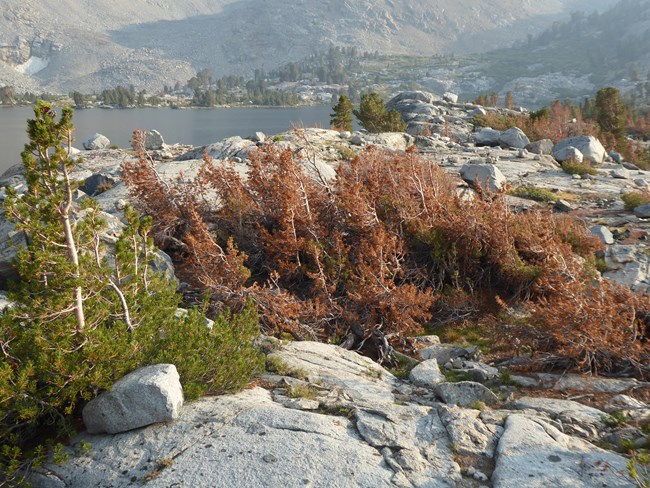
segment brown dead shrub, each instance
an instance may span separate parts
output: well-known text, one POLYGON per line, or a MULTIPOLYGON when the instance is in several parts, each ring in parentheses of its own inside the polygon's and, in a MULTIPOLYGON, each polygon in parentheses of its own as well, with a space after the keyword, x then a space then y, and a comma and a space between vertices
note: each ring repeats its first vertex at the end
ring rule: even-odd
POLYGON ((350 348, 362 348, 381 359, 394 347, 408 348, 408 336, 422 332, 422 326, 428 322, 448 323, 455 320, 477 319, 514 305, 533 310, 524 326, 507 329, 517 337, 512 346, 525 344, 552 361, 562 358, 568 367, 604 372, 625 364, 637 364, 648 347, 641 341, 645 333, 642 317, 650 310, 644 301, 612 283, 596 282, 595 252, 602 247, 581 222, 546 211, 511 212, 502 196, 477 194, 471 202, 459 199, 454 181, 437 164, 420 158, 413 150, 396 154, 369 147, 348 163, 340 163, 335 181, 325 181, 308 154, 269 146, 252 156, 247 176, 243 178, 232 164, 206 159, 196 179, 165 183, 155 171, 155 166, 142 151, 139 163, 124 166, 124 178, 141 211, 154 217, 156 242, 173 256, 179 277, 200 292, 207 291, 215 308, 225 305, 237 311, 250 299, 257 305, 264 332, 275 334, 291 333, 294 337, 334 341, 350 348), (625 313, 618 301, 638 300, 639 305, 625 313))

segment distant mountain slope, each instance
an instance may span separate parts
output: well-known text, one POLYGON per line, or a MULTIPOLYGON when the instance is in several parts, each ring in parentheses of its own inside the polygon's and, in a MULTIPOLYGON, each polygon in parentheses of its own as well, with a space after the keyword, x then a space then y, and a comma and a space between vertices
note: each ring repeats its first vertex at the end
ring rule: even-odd
POLYGON ((614 0, 456 0, 298 0, 176 0, 3 0, 0 21, 0 84, 13 84, 20 88, 41 87, 56 91, 77 89, 85 91, 97 90, 120 83, 150 89, 178 80, 185 81, 196 68, 209 67, 218 76, 231 73, 244 74, 258 67, 270 68, 299 59, 330 44, 355 46, 364 51, 416 54, 481 51, 507 45, 531 32, 537 32, 577 8, 601 8, 613 4, 614 0))
POLYGON ((528 42, 514 48, 498 50, 480 57, 480 69, 474 71, 493 78, 495 91, 513 91, 516 98, 533 105, 548 101, 546 98, 549 92, 561 97, 570 98, 583 95, 593 95, 596 89, 608 85, 616 86, 624 90, 633 88, 634 84, 650 81, 650 0, 622 0, 612 8, 599 14, 574 13, 567 22, 556 23, 537 36, 531 37, 528 42))

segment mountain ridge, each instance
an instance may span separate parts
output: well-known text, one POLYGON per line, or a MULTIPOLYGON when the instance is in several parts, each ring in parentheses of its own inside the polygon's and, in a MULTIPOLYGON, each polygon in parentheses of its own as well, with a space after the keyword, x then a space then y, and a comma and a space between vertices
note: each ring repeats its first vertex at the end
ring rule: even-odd
POLYGON ((189 0, 174 2, 159 0, 107 1, 94 2, 93 8, 81 0, 6 0, 6 6, 0 20, 0 85, 9 84, 21 89, 60 91, 95 91, 121 84, 152 90, 158 89, 165 83, 187 80, 197 69, 208 67, 218 76, 226 74, 247 74, 260 67, 271 68, 299 59, 330 44, 356 47, 363 51, 427 55, 448 52, 460 53, 499 47, 523 38, 531 30, 540 30, 575 9, 608 7, 616 0, 550 0, 540 6, 531 1, 487 0, 478 4, 471 0, 427 0, 420 2, 395 2, 391 0, 299 0, 289 7, 279 0, 189 0), (42 69, 32 72, 26 62, 34 66, 42 69))

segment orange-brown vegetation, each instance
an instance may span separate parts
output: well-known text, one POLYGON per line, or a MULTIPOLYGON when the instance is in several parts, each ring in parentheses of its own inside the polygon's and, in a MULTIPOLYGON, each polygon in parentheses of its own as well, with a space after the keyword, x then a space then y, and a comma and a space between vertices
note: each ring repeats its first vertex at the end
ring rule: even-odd
POLYGON ((340 163, 335 180, 325 180, 305 154, 269 146, 252 157, 246 178, 237 173, 233 165, 205 159, 196 179, 166 183, 157 175, 154 162, 141 150, 139 162, 124 166, 124 178, 141 211, 153 217, 156 242, 173 257, 179 277, 198 291, 207 292, 214 307, 227 306, 238 311, 248 299, 256 304, 265 333, 331 341, 383 358, 392 347, 408 348, 410 335, 421 333, 427 323, 452 324, 456 319, 478 321, 492 316, 493 332, 512 347, 523 343, 541 357, 570 368, 602 372, 640 364, 648 350, 645 333, 650 302, 618 286, 597 280, 595 253, 601 246, 580 221, 547 211, 511 212, 501 195, 478 194, 471 200, 459 198, 455 182, 436 163, 422 159, 414 150, 396 154, 369 147, 348 163, 340 163), (525 320, 509 325, 506 312, 514 307, 525 310, 525 320))
POLYGON ((592 134, 597 132, 595 123, 583 120, 580 108, 573 106, 568 103, 562 103, 555 100, 550 106, 530 114, 512 115, 503 115, 492 112, 474 118, 474 122, 478 125, 491 127, 497 130, 505 130, 512 127, 518 127, 525 132, 531 141, 543 139, 549 139, 556 143, 562 139, 575 136, 592 134))
POLYGON ((597 124, 597 109, 593 100, 587 100, 582 108, 573 104, 556 100, 549 106, 528 114, 503 114, 491 112, 473 117, 474 126, 489 127, 498 130, 506 130, 512 127, 519 127, 531 141, 549 139, 556 143, 562 139, 582 135, 596 135, 608 151, 616 150, 622 154, 626 161, 634 163, 642 169, 650 169, 650 148, 642 142, 650 140, 650 115, 635 112, 627 107, 620 107, 620 121, 622 125, 614 130, 607 130, 597 124))

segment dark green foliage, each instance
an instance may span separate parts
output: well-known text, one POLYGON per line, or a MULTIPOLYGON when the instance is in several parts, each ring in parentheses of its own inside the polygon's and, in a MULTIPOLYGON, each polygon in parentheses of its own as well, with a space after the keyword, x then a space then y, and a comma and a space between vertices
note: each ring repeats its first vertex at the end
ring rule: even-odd
POLYGON ((353 106, 347 95, 340 95, 338 102, 333 108, 334 112, 330 117, 330 124, 333 128, 344 131, 352 131, 352 116, 353 106))
POLYGON ((176 284, 163 275, 153 272, 150 265, 157 251, 150 236, 151 219, 141 219, 130 207, 125 210, 126 224, 112 251, 106 249, 100 237, 104 225, 95 200, 85 199, 82 206, 74 202, 69 206, 69 192, 76 185, 67 183, 68 172, 74 165, 62 143, 71 141, 72 111, 65 108, 58 122, 50 105, 39 103, 35 109, 35 119, 28 122, 30 141, 23 155, 28 191, 20 196, 8 188, 5 203, 6 214, 29 238, 29 246, 19 252, 16 264, 21 280, 12 287, 9 297, 16 305, 0 316, 0 440, 0 484, 19 484, 21 471, 42 459, 46 451, 43 442, 50 436, 64 437, 71 432, 72 421, 82 405, 129 372, 147 364, 172 363, 177 367, 188 399, 206 392, 230 391, 243 387, 263 365, 263 359, 250 342, 257 332, 257 316, 249 306, 239 315, 220 315, 211 330, 207 329, 204 315, 196 310, 176 317, 180 296, 175 292, 176 284), (70 247, 65 244, 65 218, 75 213, 71 228, 79 264, 70 259, 70 247), (85 323, 79 326, 76 289, 81 290, 85 323))
POLYGON ((622 141, 625 136, 625 112, 620 92, 616 88, 609 87, 598 90, 595 103, 596 116, 596 120, 602 132, 612 134, 617 141, 622 141))
POLYGON ((352 111, 363 127, 370 132, 376 133, 381 132, 403 132, 406 126, 399 113, 393 110, 387 111, 383 99, 376 93, 369 93, 361 97, 359 110, 352 111))

